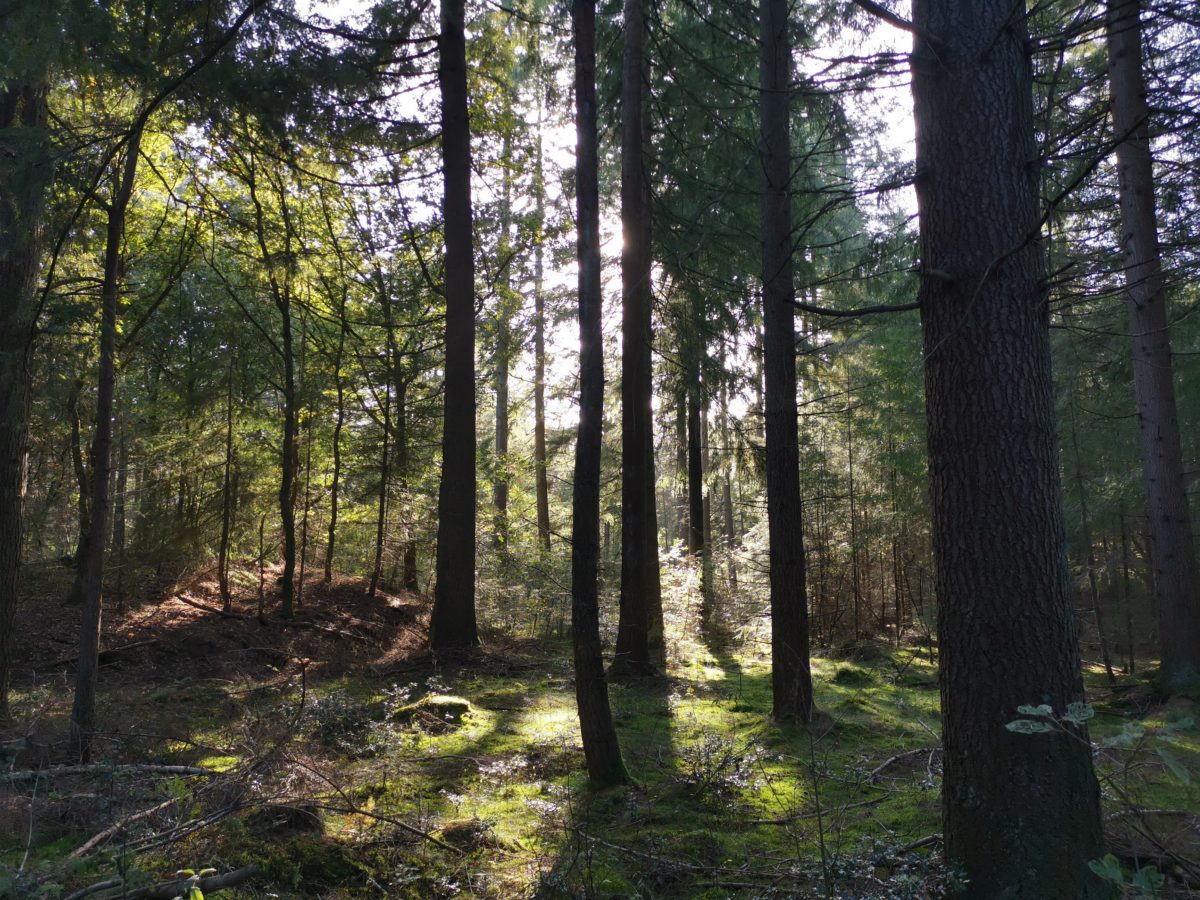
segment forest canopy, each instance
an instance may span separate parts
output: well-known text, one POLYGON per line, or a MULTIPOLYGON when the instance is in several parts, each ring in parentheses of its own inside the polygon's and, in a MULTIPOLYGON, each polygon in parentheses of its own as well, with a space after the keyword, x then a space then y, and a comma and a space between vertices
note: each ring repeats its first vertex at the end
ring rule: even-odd
POLYGON ((660 0, 0 0, 0 764, 0 896, 657 897, 1153 897, 1200 891, 1195 703, 1200 700, 1200 584, 1191 511, 1200 461, 1200 327, 1200 11, 1182 0, 910 0, 761 0, 753 4, 660 0))

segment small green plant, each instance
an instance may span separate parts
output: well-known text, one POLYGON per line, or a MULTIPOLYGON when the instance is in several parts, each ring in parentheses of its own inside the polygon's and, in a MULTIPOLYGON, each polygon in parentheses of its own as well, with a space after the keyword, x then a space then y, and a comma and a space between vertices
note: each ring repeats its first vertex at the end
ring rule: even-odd
POLYGON ((1152 900, 1165 882, 1165 877, 1154 865, 1144 866, 1129 874, 1122 866, 1118 859, 1111 853, 1099 860, 1089 861, 1089 869, 1099 877, 1119 887, 1123 897, 1131 897, 1140 900, 1152 900))

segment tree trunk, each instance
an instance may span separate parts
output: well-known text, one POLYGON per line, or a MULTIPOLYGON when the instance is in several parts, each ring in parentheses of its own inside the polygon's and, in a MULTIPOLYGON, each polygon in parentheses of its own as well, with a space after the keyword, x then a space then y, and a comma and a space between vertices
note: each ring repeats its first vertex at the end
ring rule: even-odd
POLYGON ((1200 684, 1200 588, 1185 483, 1168 326, 1166 289, 1161 267, 1145 85, 1142 70, 1140 0, 1109 0, 1107 22, 1111 103, 1119 179, 1121 236, 1141 454, 1162 651, 1161 685, 1170 692, 1200 684))
POLYGON ((231 352, 227 380, 225 454, 222 494, 222 525, 218 556, 218 583, 223 612, 227 614, 232 611, 232 598, 229 580, 228 563, 233 503, 232 480, 233 456, 233 356, 231 352))
POLYGON ((345 419, 345 387, 341 371, 347 327, 345 317, 345 297, 339 309, 341 324, 337 349, 334 364, 336 388, 336 416, 332 442, 333 468, 331 477, 330 496, 330 507, 323 577, 325 583, 330 583, 332 579, 338 520, 341 467, 341 437, 345 419))
POLYGON ((966 872, 971 898, 1108 897, 1109 893, 1087 866, 1103 854, 1099 798, 1086 731, 1028 735, 1006 730, 1021 704, 1046 704, 1059 714, 1083 698, 1076 626, 1068 586, 1043 257, 1039 242, 1038 175, 1027 30, 1009 0, 914 0, 915 49, 912 59, 921 268, 920 299, 923 330, 929 461, 939 623, 944 759, 943 806, 946 858, 966 872))
POLYGON ((646 29, 642 0, 624 0, 624 37, 621 98, 622 130, 621 160, 622 274, 622 477, 620 606, 614 675, 644 674, 665 663, 659 572, 653 445, 651 334, 651 210, 644 154, 645 124, 643 102, 646 68, 643 48, 646 29))
MULTIPOLYGON (((498 297, 494 387, 495 393, 495 458, 493 476, 493 504, 494 508, 493 535, 494 545, 499 549, 506 548, 508 541, 509 462, 509 386, 511 359, 513 349, 512 318, 520 310, 512 289, 511 268, 511 226, 512 210, 511 193, 512 149, 510 132, 506 130, 503 136, 501 153, 502 185, 500 228, 497 254, 500 271, 497 282, 498 297)), ((511 105, 506 101, 506 112, 511 114, 511 105)))
POLYGON ((101 316, 97 386, 97 404, 93 440, 90 451, 91 515, 83 569, 81 626, 74 698, 70 726, 70 741, 73 754, 85 762, 90 758, 92 737, 95 730, 95 699, 98 676, 98 660, 106 541, 105 536, 110 504, 109 482, 115 385, 115 349, 120 287, 123 275, 122 247, 127 210, 133 191, 142 134, 141 126, 137 125, 129 135, 109 206, 101 298, 101 316))
POLYGON ((436 651, 464 649, 478 645, 475 602, 476 473, 474 319, 474 269, 470 180, 471 164, 466 68, 464 0, 442 0, 439 80, 442 102, 442 143, 444 190, 446 342, 442 475, 439 490, 435 593, 430 628, 430 647, 436 651))
POLYGON ((792 65, 787 0, 760 0, 760 82, 761 148, 764 177, 761 205, 761 228, 763 296, 763 346, 769 572, 772 625, 772 668, 773 714, 779 720, 811 721, 813 711, 799 468, 797 389, 791 211, 791 165, 789 118, 792 65))
POLYGON ((536 509, 539 543, 547 553, 551 548, 551 530, 549 510, 545 421, 545 370, 546 366, 545 333, 546 316, 543 284, 544 274, 544 234, 546 210, 543 151, 541 132, 542 92, 538 91, 538 132, 536 140, 536 158, 534 178, 535 212, 536 219, 534 285, 534 452, 536 509))
POLYGON ((47 85, 40 75, 25 81, 0 81, 0 723, 10 719, 8 692, 16 625, 16 608, 23 537, 30 388, 29 379, 29 357, 35 333, 37 302, 36 288, 45 237, 44 216, 46 197, 54 175, 48 128, 47 85))
POLYGON ((391 428, 391 368, 389 364, 382 411, 383 416, 382 427, 382 442, 380 462, 380 483, 377 501, 376 530, 372 571, 368 592, 368 597, 375 598, 378 589, 382 572, 384 543, 386 528, 387 500, 390 471, 389 451, 391 428))
POLYGON ((577 213, 578 295, 580 334, 580 412, 576 449, 573 494, 572 577, 572 630, 576 696, 588 776, 598 786, 627 782, 629 778, 621 756, 610 708, 599 633, 598 600, 598 572, 601 458, 604 390, 599 207, 597 114, 595 80, 595 0, 575 0, 573 10, 575 45, 575 94, 577 141, 577 213))
POLYGON ((87 556, 87 546, 91 520, 90 509, 90 482, 87 465, 84 459, 80 409, 79 405, 82 381, 78 379, 72 383, 68 398, 68 410, 71 426, 70 449, 73 471, 75 476, 77 493, 78 540, 74 557, 75 567, 75 576, 67 602, 73 605, 82 603, 84 574, 87 556))
POLYGON ((115 563, 114 601, 118 607, 123 606, 125 598, 124 593, 126 530, 126 503, 128 483, 128 420, 121 420, 119 435, 117 469, 116 469, 111 553, 115 563))

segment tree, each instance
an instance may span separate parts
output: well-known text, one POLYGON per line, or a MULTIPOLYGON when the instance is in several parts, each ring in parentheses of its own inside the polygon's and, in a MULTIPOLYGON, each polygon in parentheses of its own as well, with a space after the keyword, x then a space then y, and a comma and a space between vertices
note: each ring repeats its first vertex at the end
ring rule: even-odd
POLYGON ((786 0, 760 0, 760 133, 763 175, 761 210, 763 354, 765 376, 766 478, 772 631, 772 669, 773 715, 780 720, 810 721, 813 705, 810 664, 799 467, 794 296, 792 253, 793 241, 790 186, 792 175, 789 120, 791 81, 791 48, 786 0))
POLYGON ((604 383, 600 254, 597 114, 595 80, 595 0, 574 0, 573 23, 575 42, 575 100, 577 133, 576 166, 578 289, 580 336, 580 412, 576 447, 572 509, 573 525, 571 567, 572 629, 576 696, 588 776, 595 785, 609 785, 628 781, 611 714, 599 632, 598 587, 600 481, 604 383))
POLYGON ((642 674, 665 664, 654 475, 651 353, 652 267, 650 194, 645 165, 645 127, 643 100, 646 66, 643 49, 646 27, 642 0, 625 0, 623 29, 624 45, 621 94, 621 209, 623 236, 622 263, 622 440, 621 505, 622 544, 620 608, 614 674, 642 674))
POLYGON ((442 0, 439 81, 442 101, 443 211, 446 253, 445 263, 446 335, 444 422, 442 441, 442 475, 439 489, 435 595, 430 627, 430 644, 435 651, 466 649, 479 643, 475 612, 476 461, 475 456, 474 260, 472 247, 471 160, 466 71, 465 18, 464 0, 442 0))
POLYGON ((1069 594, 1038 200, 1031 79, 1025 29, 1007 0, 987 0, 967 5, 951 0, 916 0, 914 7, 913 95, 917 135, 917 192, 920 227, 920 305, 923 327, 929 462, 939 618, 944 759, 943 812, 947 860, 965 870, 972 898, 1101 897, 1108 893, 1087 868, 1102 847, 1099 797, 1086 730, 1030 736, 1006 730, 1021 704, 1047 704, 1058 712, 1083 699, 1076 628, 1069 594))
POLYGON ((1149 134, 1149 111, 1142 68, 1140 0, 1107 0, 1107 30, 1112 119, 1115 136, 1121 218, 1121 241, 1140 447, 1162 653, 1161 685, 1170 692, 1200 684, 1200 587, 1185 483, 1183 457, 1175 395, 1166 288, 1160 257, 1153 168, 1149 134))
POLYGON ((34 337, 38 304, 37 283, 46 236, 45 205, 54 170, 48 126, 48 76, 44 59, 31 49, 28 66, 10 73, 0 69, 0 242, 0 722, 10 717, 8 694, 12 654, 15 643, 15 617, 24 529, 23 515, 26 486, 26 453, 30 402, 29 357, 34 337))

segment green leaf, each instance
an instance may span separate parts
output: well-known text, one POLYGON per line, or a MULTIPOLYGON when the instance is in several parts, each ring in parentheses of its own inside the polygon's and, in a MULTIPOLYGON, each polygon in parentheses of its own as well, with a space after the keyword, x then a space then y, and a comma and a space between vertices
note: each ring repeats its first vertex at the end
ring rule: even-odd
POLYGON ((1094 708, 1089 704, 1081 702, 1072 702, 1068 707, 1063 719, 1077 725, 1081 725, 1095 716, 1094 708))
POLYGON ((204 900, 204 895, 200 889, 193 884, 189 889, 187 900, 204 900))
POLYGON ((1152 897, 1165 882, 1165 876, 1157 870, 1155 866, 1151 865, 1139 869, 1134 875, 1131 883, 1152 897))
POLYGON ((1190 772, 1182 762, 1173 754, 1164 747, 1157 747, 1156 752, 1171 771, 1182 783, 1186 785, 1190 784, 1191 778, 1190 772))
POLYGON ((1056 730, 1053 724, 1046 722, 1023 719, 1017 719, 1006 724, 1006 729, 1012 732, 1023 734, 1045 733, 1052 732, 1056 730))
POLYGON ((1109 853, 1103 859, 1089 861, 1088 865, 1092 872, 1104 880, 1118 884, 1125 884, 1125 876, 1118 860, 1113 854, 1109 853))
POLYGON ((1018 713, 1029 716, 1048 718, 1053 716, 1053 708, 1045 703, 1037 706, 1023 705, 1017 708, 1018 713))

